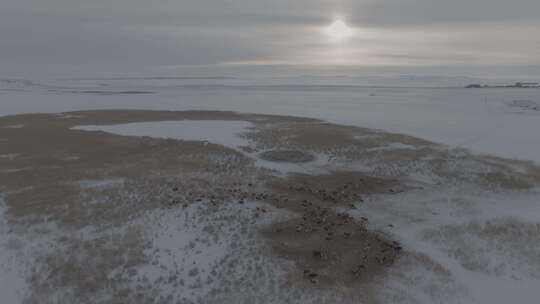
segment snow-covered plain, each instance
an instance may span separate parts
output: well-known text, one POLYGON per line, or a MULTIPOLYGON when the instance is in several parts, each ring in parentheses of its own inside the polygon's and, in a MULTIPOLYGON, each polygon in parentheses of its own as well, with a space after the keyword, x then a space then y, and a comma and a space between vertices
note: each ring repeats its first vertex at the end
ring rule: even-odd
MULTIPOLYGON (((442 185, 432 190, 419 189, 393 195, 376 196, 356 205, 356 211, 345 210, 360 219, 365 216, 369 216, 371 228, 384 232, 399 240, 412 256, 399 261, 391 272, 383 286, 378 286, 378 296, 385 303, 530 303, 537 293, 537 287, 540 282, 540 211, 538 202, 540 188, 519 193, 503 192, 495 193, 478 189, 473 185, 448 186, 442 185), (421 261, 422 256, 428 257, 430 262, 421 261)), ((242 144, 247 144, 237 135, 245 130, 245 124, 235 121, 211 121, 198 132, 197 127, 203 125, 205 121, 182 121, 178 122, 156 122, 103 126, 85 126, 76 128, 89 131, 102 131, 123 135, 198 140, 207 140, 217 144, 225 138, 231 139, 223 145, 236 149, 242 144), (208 131, 213 128, 219 136, 213 136, 208 131)), ((319 172, 323 166, 329 171, 342 169, 338 163, 320 162, 323 157, 319 156, 319 160, 297 167, 289 164, 284 172, 290 171, 308 173, 319 172)), ((415 147, 401 144, 392 144, 383 149, 415 149, 415 147)), ((347 168, 356 168, 359 164, 349 163, 347 168)), ((429 183, 429 178, 424 178, 420 181, 429 183)), ((161 222, 176 222, 177 220, 165 221, 162 217, 161 222)), ((270 166, 279 171, 284 168, 270 166)), ((246 154, 249 158, 257 156, 246 154)))
MULTIPOLYGON (((192 80, 166 79, 134 79, 50 81, 45 83, 19 82, 4 82, 0 88, 0 115, 40 112, 64 112, 76 110, 117 108, 167 110, 220 110, 314 117, 334 122, 408 134, 456 147, 468 148, 475 152, 540 162, 540 112, 531 107, 517 107, 512 105, 533 104, 540 102, 540 89, 462 89, 460 83, 447 83, 444 78, 433 82, 403 82, 374 78, 354 81, 331 79, 332 85, 321 85, 321 80, 275 79, 257 82, 231 79, 192 80)), ((539 189, 520 193, 486 193, 473 188, 446 188, 442 186, 429 191, 417 190, 390 196, 375 197, 357 206, 356 216, 369 215, 372 227, 385 231, 402 242, 406 250, 416 255, 416 260, 401 260, 385 284, 383 296, 386 303, 533 303, 538 298, 540 282, 539 242, 540 222, 539 189), (437 265, 418 263, 425 255, 437 265), (436 272, 440 265, 446 271, 436 272)), ((126 135, 142 135, 191 139, 193 134, 177 134, 181 128, 170 129, 174 134, 165 134, 162 123, 143 123, 126 135), (159 131, 148 131, 151 126, 158 126, 159 131)), ((212 132, 198 132, 198 139, 215 142, 227 137, 230 141, 241 139, 230 135, 237 132, 243 125, 232 125, 226 136, 215 138, 212 132)), ((128 124, 120 127, 102 126, 93 128, 118 133, 117 127, 125 131, 128 124)), ((160 214, 159 220, 174 228, 173 221, 160 214)), ((183 126, 191 129, 198 122, 189 122, 183 126)), ((156 243, 171 243, 168 239, 157 239, 156 243)), ((223 143, 237 147, 243 142, 223 143)), ((156 244, 157 248, 172 249, 164 245, 156 244)))
MULTIPOLYGON (((418 79, 409 77, 320 78, 299 78, 245 79, 187 79, 131 78, 80 80, 50 80, 46 81, 12 80, 0 80, 0 115, 6 115, 36 112, 62 112, 93 109, 209 110, 225 110, 266 114, 290 115, 317 118, 338 123, 372 128, 412 135, 452 146, 468 148, 476 152, 540 162, 540 133, 534 131, 540 128, 540 112, 535 109, 511 106, 514 102, 535 104, 540 102, 540 89, 463 89, 464 84, 475 82, 484 83, 488 80, 465 78, 423 77, 418 79)), ((493 81, 489 83, 507 83, 511 82, 493 81)))

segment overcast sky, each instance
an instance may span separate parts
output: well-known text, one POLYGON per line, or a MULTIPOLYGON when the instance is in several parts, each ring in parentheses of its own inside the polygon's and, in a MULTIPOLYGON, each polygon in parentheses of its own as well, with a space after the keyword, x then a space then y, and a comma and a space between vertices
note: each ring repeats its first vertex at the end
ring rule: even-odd
POLYGON ((4 73, 63 69, 84 71, 89 70, 130 71, 189 66, 281 65, 414 66, 447 65, 540 65, 540 0, 270 0, 0 0, 0 68, 4 73), (354 37, 338 43, 330 40, 323 30, 337 18, 342 18, 354 31, 354 37))

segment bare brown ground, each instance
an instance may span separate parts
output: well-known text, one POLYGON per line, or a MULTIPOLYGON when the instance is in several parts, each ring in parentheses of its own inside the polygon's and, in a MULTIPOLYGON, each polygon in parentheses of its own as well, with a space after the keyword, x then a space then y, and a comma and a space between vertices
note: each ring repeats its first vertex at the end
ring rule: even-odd
POLYGON ((271 189, 286 198, 273 203, 277 206, 288 209, 302 216, 277 225, 268 229, 265 234, 270 237, 274 249, 277 253, 295 261, 298 267, 295 277, 313 284, 322 283, 326 285, 346 286, 371 279, 380 269, 391 265, 403 249, 397 242, 392 242, 368 230, 367 217, 358 222, 346 213, 335 212, 336 207, 354 207, 354 203, 361 201, 364 195, 387 192, 400 185, 398 181, 371 177, 353 172, 338 172, 319 176, 303 175, 294 175, 286 180, 279 180, 271 184, 271 189))

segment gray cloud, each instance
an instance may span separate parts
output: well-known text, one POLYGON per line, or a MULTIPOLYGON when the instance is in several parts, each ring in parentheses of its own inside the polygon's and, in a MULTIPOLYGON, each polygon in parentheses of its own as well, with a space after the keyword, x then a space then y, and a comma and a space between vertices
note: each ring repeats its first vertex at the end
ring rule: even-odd
POLYGON ((127 0, 94 1, 74 0, 4 0, 0 4, 0 65, 3 71, 33 70, 61 66, 101 69, 135 70, 146 67, 188 65, 211 65, 226 62, 277 62, 306 64, 331 63, 341 54, 347 54, 350 64, 423 64, 428 61, 434 64, 468 63, 491 64, 540 64, 535 54, 540 45, 540 21, 536 13, 540 10, 540 1, 534 0, 503 1, 499 0, 337 0, 333 1, 325 0, 222 0, 161 0, 157 1, 127 0), (343 50, 338 52, 321 37, 320 28, 331 21, 339 13, 361 32, 365 30, 376 36, 358 38, 342 46, 343 50))
POLYGON ((539 21, 540 1, 534 0, 516 0, 512 1, 500 0, 454 0, 450 1, 440 0, 371 0, 369 1, 351 1, 346 6, 351 18, 360 24, 375 26, 393 26, 397 25, 408 26, 417 26, 439 24, 470 24, 485 23, 539 21))

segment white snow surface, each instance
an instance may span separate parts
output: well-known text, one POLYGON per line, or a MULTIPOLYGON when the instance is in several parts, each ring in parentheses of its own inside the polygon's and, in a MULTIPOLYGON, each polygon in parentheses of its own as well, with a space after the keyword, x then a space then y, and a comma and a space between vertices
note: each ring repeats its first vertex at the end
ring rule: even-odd
POLYGON ((20 247, 20 242, 9 228, 7 221, 4 215, 6 210, 5 204, 1 195, 0 196, 0 293, 2 300, 6 303, 22 303, 27 287, 24 274, 25 269, 18 257, 18 253, 24 249, 20 247))
POLYGON ((53 223, 45 223, 36 225, 31 227, 11 226, 8 221, 7 212, 8 210, 2 193, 0 193, 0 303, 7 303, 12 304, 25 303, 31 287, 27 280, 38 265, 32 263, 39 254, 45 255, 51 253, 54 247, 59 245, 55 239, 59 234, 59 228, 53 223))
POLYGON ((127 136, 141 136, 159 138, 193 141, 205 141, 236 149, 242 146, 247 146, 250 141, 238 135, 245 131, 253 125, 246 121, 237 121, 205 120, 201 121, 195 120, 185 120, 183 121, 171 121, 149 122, 99 126, 83 126, 75 127, 75 129, 89 131, 102 131, 115 134, 127 136))
POLYGON ((427 257, 437 265, 448 271, 437 274, 437 267, 430 266, 422 260, 411 268, 407 259, 399 261, 396 268, 392 270, 383 292, 383 299, 390 303, 505 303, 526 304, 534 302, 538 298, 540 282, 540 216, 538 199, 540 188, 523 194, 509 193, 484 193, 473 190, 443 188, 427 192, 423 190, 408 192, 396 195, 384 195, 372 198, 367 202, 357 205, 358 209, 352 212, 355 217, 368 216, 372 228, 384 231, 401 242, 407 251, 417 255, 427 257))
POLYGON ((277 220, 287 218, 288 214, 264 204, 253 202, 243 205, 234 203, 213 207, 206 203, 196 203, 182 209, 171 209, 157 210, 130 224, 142 228, 152 241, 144 252, 153 262, 137 268, 133 282, 147 281, 155 286, 159 286, 160 294, 164 294, 184 303, 237 303, 251 298, 254 303, 265 303, 265 299, 278 302, 274 297, 287 295, 273 294, 277 282, 283 279, 285 272, 282 263, 262 253, 269 250, 257 235, 257 228, 277 220), (263 207, 269 210, 268 216, 260 221, 254 219, 253 214, 258 207, 263 207), (226 295, 216 293, 216 288, 226 288, 231 291, 226 295))

